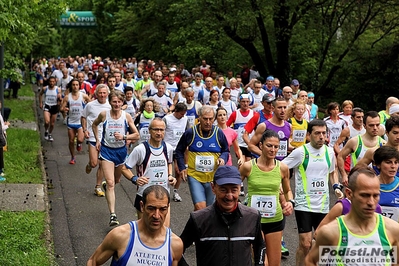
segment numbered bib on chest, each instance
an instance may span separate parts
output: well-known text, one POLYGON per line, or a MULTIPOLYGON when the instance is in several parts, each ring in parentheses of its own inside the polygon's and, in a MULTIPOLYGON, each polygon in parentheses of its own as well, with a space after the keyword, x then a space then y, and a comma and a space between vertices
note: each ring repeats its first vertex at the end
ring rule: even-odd
POLYGON ((195 116, 187 116, 189 125, 192 127, 194 125, 195 121, 195 116))
POLYGON ((110 143, 114 143, 118 141, 117 139, 116 141, 115 134, 116 132, 120 132, 119 131, 118 129, 108 129, 108 134, 107 141, 110 143))
POLYGON ((306 137, 306 130, 294 130, 293 133, 293 141, 296 142, 304 142, 304 141, 306 137))
POLYGON ((151 176, 154 177, 150 179, 150 185, 158 185, 165 186, 167 183, 167 173, 164 172, 164 169, 160 169, 156 167, 152 168, 154 169, 150 169, 151 173, 152 171, 151 176))
POLYGON ((314 195, 327 193, 325 192, 329 189, 327 189, 327 182, 324 177, 316 177, 318 178, 307 179, 307 194, 312 194, 314 195))
POLYGON ((399 209, 398 207, 386 206, 381 206, 382 212, 381 214, 397 222, 399 222, 399 209))
POLYGON ((195 170, 201 172, 212 172, 214 169, 215 162, 213 156, 201 156, 197 155, 195 158, 195 170))
POLYGON ((184 132, 184 130, 178 129, 173 129, 173 134, 175 139, 178 140, 180 139, 184 132))
POLYGON ((281 139, 279 145, 279 150, 277 152, 276 157, 286 157, 287 155, 287 146, 288 148, 287 143, 288 145, 287 140, 282 141, 281 139))
POLYGON ((277 205, 276 196, 269 196, 253 195, 251 198, 251 207, 257 209, 260 213, 262 218, 270 218, 275 216, 276 214, 277 205))
POLYGON ((148 127, 144 127, 140 129, 140 135, 141 139, 145 140, 149 140, 150 136, 148 127))

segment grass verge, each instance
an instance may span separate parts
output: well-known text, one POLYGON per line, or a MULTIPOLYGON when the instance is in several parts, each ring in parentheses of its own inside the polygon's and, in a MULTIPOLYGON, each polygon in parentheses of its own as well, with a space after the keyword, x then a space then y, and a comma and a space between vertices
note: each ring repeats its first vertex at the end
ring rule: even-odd
MULTIPOLYGON (((54 265, 54 261, 49 254, 49 247, 45 233, 47 229, 47 215, 45 212, 31 211, 20 212, 0 211, 0 251, 2 251, 0 257, 0 265, 36 265, 47 266, 54 265)), ((38 132, 28 129, 23 129, 14 127, 10 127, 7 131, 8 147, 8 151, 4 153, 6 180, 7 183, 42 183, 42 174, 39 162, 39 155, 41 151, 40 136, 38 132)), ((18 94, 20 99, 5 99, 4 106, 8 107, 12 109, 9 120, 21 120, 25 122, 36 122, 34 110, 34 94, 29 84, 22 87, 18 94)))
POLYGON ((51 265, 46 246, 46 240, 43 233, 45 229, 45 224, 44 222, 46 214, 43 212, 35 212, 31 211, 21 212, 8 212, 0 211, 0 249, 2 253, 0 257, 0 265, 23 265, 27 266, 34 265, 51 265))
POLYGON ((41 148, 39 132, 27 129, 11 128, 7 129, 8 151, 4 152, 5 170, 7 180, 6 183, 42 183, 42 174, 38 159, 39 153, 41 148))
POLYGON ((34 105, 34 99, 35 95, 31 88, 31 84, 27 84, 22 86, 18 93, 18 99, 9 98, 5 98, 4 105, 6 107, 11 108, 11 112, 9 120, 21 120, 25 122, 33 122, 37 119, 35 118, 34 105))

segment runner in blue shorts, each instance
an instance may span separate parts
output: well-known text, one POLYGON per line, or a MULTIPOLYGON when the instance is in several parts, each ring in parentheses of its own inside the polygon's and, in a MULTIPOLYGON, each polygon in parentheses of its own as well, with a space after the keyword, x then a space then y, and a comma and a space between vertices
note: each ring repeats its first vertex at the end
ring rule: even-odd
POLYGON ((92 126, 94 135, 96 140, 96 149, 100 152, 99 157, 101 161, 101 165, 106 181, 103 182, 103 187, 107 201, 110 214, 110 226, 118 225, 119 222, 115 213, 115 184, 120 182, 122 166, 127 155, 126 139, 134 141, 139 140, 139 134, 130 115, 121 109, 124 101, 124 95, 122 92, 114 90, 110 94, 108 99, 111 106, 111 111, 102 111, 94 121, 92 126), (102 123, 103 125, 102 138, 100 139, 98 131, 98 125, 102 123))
POLYGON ((76 161, 75 156, 74 138, 77 137, 77 143, 76 147, 77 151, 82 151, 82 143, 84 139, 84 134, 81 123, 81 117, 85 106, 90 100, 88 96, 79 91, 80 85, 79 81, 76 79, 71 80, 71 92, 64 97, 61 107, 61 113, 68 114, 67 121, 68 132, 69 144, 69 149, 71 156, 70 164, 75 164, 76 161))

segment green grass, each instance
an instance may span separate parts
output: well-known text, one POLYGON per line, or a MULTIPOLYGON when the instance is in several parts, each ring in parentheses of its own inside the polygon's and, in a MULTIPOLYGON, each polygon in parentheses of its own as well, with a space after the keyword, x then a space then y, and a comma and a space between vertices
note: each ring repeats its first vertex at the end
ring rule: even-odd
POLYGON ((18 92, 18 96, 34 97, 35 95, 32 89, 31 84, 27 83, 25 85, 21 87, 21 88, 18 92))
MULTIPOLYGON (((33 265, 47 266, 54 265, 54 261, 49 253, 48 245, 44 232, 46 232, 46 212, 30 211, 20 212, 0 211, 0 265, 33 265)), ((38 159, 41 151, 40 136, 38 132, 32 130, 10 127, 7 131, 8 151, 4 152, 5 170, 7 183, 42 183, 42 174, 38 159)), ((29 83, 18 92, 19 99, 5 99, 5 106, 12 108, 10 120, 22 120, 26 122, 36 121, 33 108, 34 100, 24 98, 21 96, 33 97, 34 95, 29 83)))
POLYGON ((38 155, 41 148, 39 132, 27 129, 22 129, 10 127, 7 131, 8 151, 4 152, 5 170, 7 180, 5 181, 8 183, 42 183, 42 175, 38 160, 38 155))
POLYGON ((17 120, 21 120, 25 122, 32 122, 36 121, 33 107, 34 101, 35 100, 30 100, 10 99, 6 99, 5 102, 5 107, 11 108, 11 113, 9 119, 9 121, 17 120))
POLYGON ((34 105, 34 97, 35 95, 31 88, 31 84, 27 84, 20 89, 18 93, 18 99, 8 98, 4 98, 4 106, 10 108, 11 108, 11 112, 9 120, 21 120, 27 122, 35 122, 34 105), (31 99, 26 99, 26 97, 31 97, 31 99))
POLYGON ((52 265, 46 247, 46 239, 43 234, 45 230, 44 224, 45 213, 41 212, 25 211, 27 212, 8 212, 0 211, 0 250, 2 251, 0 257, 0 264, 5 266, 10 265, 52 265))

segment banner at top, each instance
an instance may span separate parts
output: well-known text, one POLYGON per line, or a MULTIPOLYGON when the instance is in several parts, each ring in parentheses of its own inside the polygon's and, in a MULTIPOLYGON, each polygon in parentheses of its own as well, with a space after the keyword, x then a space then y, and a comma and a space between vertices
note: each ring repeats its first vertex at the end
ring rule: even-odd
POLYGON ((97 26, 96 21, 96 19, 94 15, 91 11, 68 11, 60 16, 60 23, 61 27, 95 27, 97 26))

